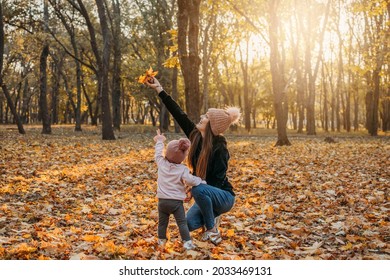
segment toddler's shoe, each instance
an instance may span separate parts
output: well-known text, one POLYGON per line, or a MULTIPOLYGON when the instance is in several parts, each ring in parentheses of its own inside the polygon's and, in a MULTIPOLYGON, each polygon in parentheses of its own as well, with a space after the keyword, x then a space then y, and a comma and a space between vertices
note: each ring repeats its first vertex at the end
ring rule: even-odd
POLYGON ((164 247, 166 245, 167 239, 158 239, 158 244, 160 247, 164 247))
POLYGON ((191 250, 196 248, 192 241, 190 240, 186 241, 185 241, 183 245, 183 247, 187 250, 191 250))

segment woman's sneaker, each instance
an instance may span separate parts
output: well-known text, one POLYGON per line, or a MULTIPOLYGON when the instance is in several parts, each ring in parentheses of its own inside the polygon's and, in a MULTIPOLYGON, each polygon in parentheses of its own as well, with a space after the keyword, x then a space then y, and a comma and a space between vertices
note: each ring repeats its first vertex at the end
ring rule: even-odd
POLYGON ((195 249, 196 248, 192 241, 190 240, 186 241, 185 241, 183 245, 184 249, 189 250, 195 249))
POLYGON ((218 230, 215 231, 217 232, 209 231, 204 232, 203 236, 202 237, 202 241, 205 241, 210 240, 214 245, 218 245, 222 240, 221 236, 218 230))

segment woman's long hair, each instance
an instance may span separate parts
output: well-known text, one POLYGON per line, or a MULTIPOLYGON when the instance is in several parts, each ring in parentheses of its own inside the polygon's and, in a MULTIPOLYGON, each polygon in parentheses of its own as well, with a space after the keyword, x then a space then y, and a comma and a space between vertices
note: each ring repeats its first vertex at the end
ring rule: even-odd
POLYGON ((192 171, 196 170, 196 176, 206 180, 206 176, 209 158, 212 151, 213 144, 213 140, 214 136, 211 129, 210 122, 206 125, 204 137, 203 139, 202 135, 198 129, 193 130, 190 135, 191 145, 188 156, 188 162, 189 166, 192 170, 192 171), (197 162, 193 162, 196 156, 196 151, 199 143, 202 140, 202 145, 200 154, 197 162), (196 167, 192 165, 196 163, 196 167))

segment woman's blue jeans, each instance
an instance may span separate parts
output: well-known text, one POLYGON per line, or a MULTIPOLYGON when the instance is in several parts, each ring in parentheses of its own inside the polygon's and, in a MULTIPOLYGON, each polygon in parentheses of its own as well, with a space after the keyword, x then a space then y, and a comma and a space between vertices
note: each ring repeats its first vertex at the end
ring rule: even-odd
POLYGON ((212 186, 205 184, 201 184, 192 188, 192 197, 194 198, 195 202, 187 212, 187 222, 189 230, 192 231, 205 226, 207 230, 212 229, 214 226, 215 220, 214 222, 215 217, 227 212, 233 207, 235 200, 235 196, 228 192, 212 186))

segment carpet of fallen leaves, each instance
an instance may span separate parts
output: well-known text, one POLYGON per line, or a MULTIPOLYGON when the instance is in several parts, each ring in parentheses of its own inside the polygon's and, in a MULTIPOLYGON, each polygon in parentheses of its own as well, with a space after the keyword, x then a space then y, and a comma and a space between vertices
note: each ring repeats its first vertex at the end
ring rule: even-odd
MULTIPOLYGON (((220 229, 224 240, 218 247, 200 240, 201 232, 193 232, 192 236, 198 248, 187 252, 183 251, 176 224, 172 219, 169 227, 170 241, 165 249, 158 248, 156 236, 157 227, 156 166, 153 160, 153 141, 151 132, 134 131, 122 131, 116 141, 103 141, 97 128, 86 128, 80 133, 72 132, 72 127, 60 126, 53 129, 53 135, 40 135, 40 128, 29 127, 26 135, 19 135, 15 129, 0 128, 0 259, 226 259, 339 259, 390 259, 389 200, 390 174, 390 137, 336 137, 336 144, 324 143, 324 137, 297 136, 290 139, 293 145, 288 147, 274 147, 276 137, 227 135, 231 157, 228 175, 236 190, 236 203, 232 211, 223 216, 220 229)), ((174 134, 167 134, 168 141, 179 136, 174 134)))

